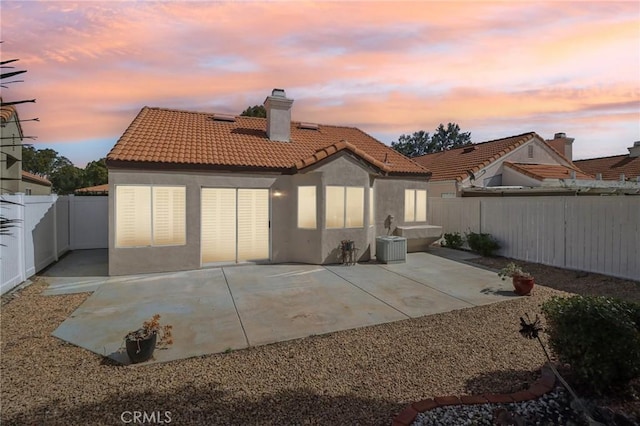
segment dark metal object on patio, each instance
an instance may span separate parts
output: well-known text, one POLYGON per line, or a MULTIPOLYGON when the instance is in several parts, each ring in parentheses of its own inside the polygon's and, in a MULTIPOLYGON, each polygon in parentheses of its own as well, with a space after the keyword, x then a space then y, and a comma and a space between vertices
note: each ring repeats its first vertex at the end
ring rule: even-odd
POLYGON ((354 265, 356 262, 356 252, 357 250, 355 246, 355 242, 351 240, 342 240, 340 246, 341 250, 341 254, 342 264, 349 265, 354 265))

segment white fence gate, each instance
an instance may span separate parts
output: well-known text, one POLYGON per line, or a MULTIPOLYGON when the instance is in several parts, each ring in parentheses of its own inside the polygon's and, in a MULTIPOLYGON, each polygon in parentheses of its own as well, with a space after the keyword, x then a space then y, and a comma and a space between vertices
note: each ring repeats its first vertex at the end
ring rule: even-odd
POLYGON ((501 248, 498 253, 506 257, 570 269, 592 272, 640 281, 640 197, 630 196, 572 197, 554 196, 550 197, 479 197, 447 199, 429 199, 428 211, 430 223, 443 226, 443 232, 478 232, 489 233, 500 242, 501 248))
POLYGON ((69 250, 80 249, 108 248, 108 197, 84 197, 48 195, 44 196, 28 196, 20 195, 2 195, 3 199, 17 204, 2 203, 2 216, 9 219, 17 219, 18 223, 10 230, 9 234, 0 236, 0 293, 2 294, 18 285, 50 264, 58 260, 59 256, 69 250))

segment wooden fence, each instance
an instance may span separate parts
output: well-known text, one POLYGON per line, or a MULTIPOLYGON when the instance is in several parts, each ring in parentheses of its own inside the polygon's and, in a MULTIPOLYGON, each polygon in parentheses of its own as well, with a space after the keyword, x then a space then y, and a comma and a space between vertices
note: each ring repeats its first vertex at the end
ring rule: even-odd
POLYGON ((446 199, 428 199, 428 223, 443 226, 444 232, 459 232, 463 234, 470 231, 489 233, 501 243, 499 254, 506 257, 565 268, 598 273, 640 281, 640 196, 582 196, 578 197, 554 196, 549 197, 477 197, 446 199))

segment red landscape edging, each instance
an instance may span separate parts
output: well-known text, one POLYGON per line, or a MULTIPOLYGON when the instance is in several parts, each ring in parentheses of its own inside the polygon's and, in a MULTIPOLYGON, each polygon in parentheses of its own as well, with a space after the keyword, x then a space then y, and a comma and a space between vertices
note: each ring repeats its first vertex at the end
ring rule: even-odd
POLYGON ((554 388, 556 381, 555 375, 548 365, 543 365, 541 372, 541 376, 528 390, 524 390, 507 394, 497 394, 467 395, 459 396, 451 395, 425 399, 414 403, 408 406, 393 419, 392 426, 408 426, 412 424, 418 414, 441 406, 462 405, 471 405, 489 403, 504 403, 521 402, 536 399, 549 392, 554 388))

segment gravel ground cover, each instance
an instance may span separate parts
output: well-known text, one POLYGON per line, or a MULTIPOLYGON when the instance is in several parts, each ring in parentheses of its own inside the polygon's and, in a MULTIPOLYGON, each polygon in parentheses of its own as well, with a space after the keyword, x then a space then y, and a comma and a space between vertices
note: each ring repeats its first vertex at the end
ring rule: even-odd
POLYGON ((517 424, 519 420, 523 425, 555 426, 559 425, 588 426, 588 422, 584 418, 571 408, 571 397, 563 387, 556 387, 554 390, 535 400, 518 403, 500 404, 488 404, 440 407, 418 414, 412 426, 491 426, 495 424, 517 424))
POLYGON ((538 313, 540 304, 549 297, 566 293, 539 285, 532 296, 479 307, 242 350, 161 364, 124 367, 51 336, 54 329, 87 298, 88 294, 41 296, 47 282, 40 278, 14 296, 4 297, 1 313, 0 424, 99 424, 112 425, 131 424, 136 414, 166 424, 280 425, 285 424, 390 424, 391 419, 408 404, 426 398, 449 394, 506 393, 525 389, 537 379, 545 358, 537 343, 519 336, 519 316, 538 313))

